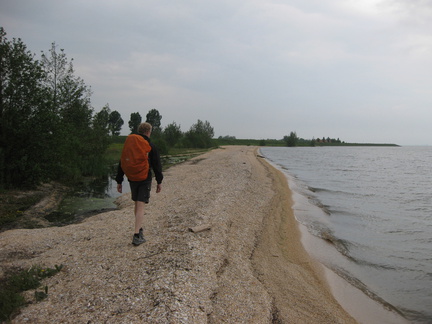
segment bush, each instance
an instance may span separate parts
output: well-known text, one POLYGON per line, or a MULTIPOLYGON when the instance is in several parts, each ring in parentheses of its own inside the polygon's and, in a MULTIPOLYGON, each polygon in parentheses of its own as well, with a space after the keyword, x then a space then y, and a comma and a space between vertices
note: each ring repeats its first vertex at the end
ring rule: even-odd
MULTIPOLYGON (((41 280, 45 278, 50 277, 61 271, 63 265, 57 266, 56 264, 54 269, 50 268, 43 268, 39 266, 34 266, 27 270, 23 270, 9 274, 5 279, 4 277, 0 290, 0 321, 10 320, 11 318, 18 309, 27 303, 21 293, 31 289, 35 289, 40 288, 41 280)), ((48 292, 48 288, 46 285, 42 291, 35 291, 35 300, 39 301, 47 297, 48 292)))

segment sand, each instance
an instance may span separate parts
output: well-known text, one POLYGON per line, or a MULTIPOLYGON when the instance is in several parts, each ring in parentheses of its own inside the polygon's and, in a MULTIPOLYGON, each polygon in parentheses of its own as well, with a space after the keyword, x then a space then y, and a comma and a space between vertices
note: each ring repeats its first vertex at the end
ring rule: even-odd
MULTIPOLYGON (((355 323, 334 298, 326 282, 321 266, 307 254, 301 243, 300 232, 292 211, 291 195, 285 176, 260 157, 255 147, 237 146, 217 149, 169 169, 165 174, 162 192, 157 194, 153 191, 150 203, 147 207, 144 231, 147 242, 139 247, 132 246, 133 206, 128 193, 118 199, 120 209, 92 216, 81 223, 67 226, 28 230, 10 230, 0 234, 0 264, 3 271, 8 268, 24 268, 34 265, 50 267, 61 264, 65 267, 59 274, 44 280, 43 285, 49 287, 48 297, 40 302, 34 302, 21 310, 20 314, 14 318, 13 323, 46 323, 50 322, 73 323, 355 323), (205 225, 209 230, 193 232, 189 228, 205 225)), ((26 295, 31 300, 32 291, 26 295)))

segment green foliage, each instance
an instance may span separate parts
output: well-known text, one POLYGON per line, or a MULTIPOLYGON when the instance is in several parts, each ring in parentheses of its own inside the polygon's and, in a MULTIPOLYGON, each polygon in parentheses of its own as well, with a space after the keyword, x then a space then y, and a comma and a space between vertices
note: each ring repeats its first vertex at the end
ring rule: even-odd
POLYGON ((198 119, 197 123, 193 124, 188 132, 185 133, 183 145, 187 147, 194 148, 209 148, 215 145, 212 141, 214 134, 214 130, 208 121, 204 122, 198 119))
POLYGON ((35 131, 47 125, 49 118, 49 111, 44 100, 45 93, 41 84, 41 80, 43 76, 43 71, 38 63, 20 39, 14 39, 10 42, 6 37, 6 33, 0 26, 0 187, 7 187, 14 183, 23 186, 28 186, 42 178, 37 166, 33 166, 35 162, 46 157, 40 152, 48 139, 50 127, 40 135, 40 139, 35 138, 35 131))
POLYGON ((40 62, 28 51, 20 39, 9 41, 4 30, 0 27, 0 187, 7 188, 15 187, 17 188, 32 187, 43 181, 55 180, 72 181, 84 175, 98 175, 104 167, 103 156, 109 142, 109 106, 104 107, 101 112, 93 117, 93 109, 90 104, 90 88, 86 86, 83 80, 74 75, 72 60, 68 60, 63 49, 58 50, 54 42, 48 54, 42 53, 40 62))
POLYGON ((146 118, 146 122, 150 123, 152 126, 152 131, 153 133, 162 131, 161 130, 161 121, 162 117, 159 112, 159 111, 155 109, 152 109, 147 113, 146 118))
POLYGON ((152 144, 153 142, 156 146, 160 154, 168 154, 169 152, 169 148, 166 142, 162 136, 154 137, 152 135, 152 144))
POLYGON ((109 120, 108 121, 109 125, 109 129, 111 133, 112 136, 119 136, 120 134, 121 129, 124 123, 123 119, 121 117, 120 113, 117 111, 112 111, 109 116, 109 120))
POLYGON ((258 146, 283 146, 286 144, 282 141, 284 140, 270 139, 236 139, 235 137, 231 136, 223 136, 225 137, 220 136, 219 138, 214 141, 216 145, 220 146, 227 145, 237 145, 258 146))
POLYGON ((139 126, 142 120, 141 116, 138 111, 134 113, 131 113, 129 122, 128 123, 131 133, 132 134, 137 134, 138 130, 138 126, 139 126))
POLYGON ((299 139, 296 133, 297 132, 291 132, 289 136, 284 136, 283 141, 284 139, 284 141, 288 147, 293 147, 297 145, 299 139))
POLYGON ((172 122, 172 123, 166 126, 163 131, 163 136, 168 146, 173 147, 180 141, 183 135, 183 134, 180 128, 180 125, 178 125, 174 122, 172 122))
MULTIPOLYGON (((38 266, 34 266, 27 270, 22 270, 17 272, 9 273, 3 280, 0 290, 0 320, 3 321, 10 320, 19 307, 26 305, 26 302, 21 293, 28 290, 39 288, 43 279, 53 276, 62 270, 63 265, 55 265, 55 268, 45 268, 38 266)), ((43 290, 41 291, 36 290, 34 295, 37 302, 47 297, 48 293, 48 286, 44 286, 43 290)))
POLYGON ((42 59, 43 65, 46 72, 45 84, 47 84, 51 99, 50 104, 58 119, 53 150, 57 153, 56 164, 52 170, 55 179, 60 179, 64 181, 77 181, 82 175, 100 175, 105 167, 103 156, 105 151, 109 144, 109 127, 108 123, 110 110, 108 105, 93 117, 93 110, 90 104, 90 90, 79 77, 75 77, 72 62, 68 61, 63 50, 57 51, 57 46, 53 44, 49 55, 43 54, 42 59))
POLYGON ((32 192, 32 194, 23 194, 19 192, 15 191, 0 191, 0 228, 4 230, 8 229, 10 225, 22 216, 25 210, 37 203, 42 197, 43 199, 44 194, 40 192, 32 192))

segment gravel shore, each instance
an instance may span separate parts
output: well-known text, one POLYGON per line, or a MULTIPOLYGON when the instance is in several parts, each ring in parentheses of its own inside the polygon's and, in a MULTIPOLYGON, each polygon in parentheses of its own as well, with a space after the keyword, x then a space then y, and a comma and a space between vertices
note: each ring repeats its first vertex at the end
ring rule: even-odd
POLYGON ((319 266, 303 249, 298 228, 291 209, 292 201, 285 176, 257 155, 256 147, 232 146, 217 149, 166 170, 161 194, 153 191, 146 213, 144 232, 147 242, 137 248, 131 244, 134 218, 133 205, 128 193, 118 199, 119 209, 93 216, 80 223, 67 226, 28 230, 10 230, 0 234, 0 264, 2 269, 35 265, 50 267, 63 264, 63 271, 43 281, 49 288, 48 298, 23 308, 12 323, 272 323, 356 323, 332 297, 319 266), (203 224, 210 229, 196 232, 189 230, 203 224))

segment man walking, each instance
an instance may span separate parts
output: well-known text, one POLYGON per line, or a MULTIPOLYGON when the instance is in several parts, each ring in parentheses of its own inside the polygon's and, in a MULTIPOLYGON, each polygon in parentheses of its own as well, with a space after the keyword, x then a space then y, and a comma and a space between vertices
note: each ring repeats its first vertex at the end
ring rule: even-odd
POLYGON ((140 124, 138 128, 138 134, 132 134, 127 137, 123 149, 121 159, 118 166, 116 179, 118 192, 122 194, 122 183, 125 174, 130 185, 132 199, 135 203, 135 219, 134 234, 132 244, 137 246, 145 242, 142 225, 144 221, 144 205, 149 203, 152 179, 152 174, 151 169, 154 172, 157 184, 156 193, 160 193, 163 177, 160 156, 155 145, 150 141, 150 137, 152 129, 152 125, 146 122, 140 124))

